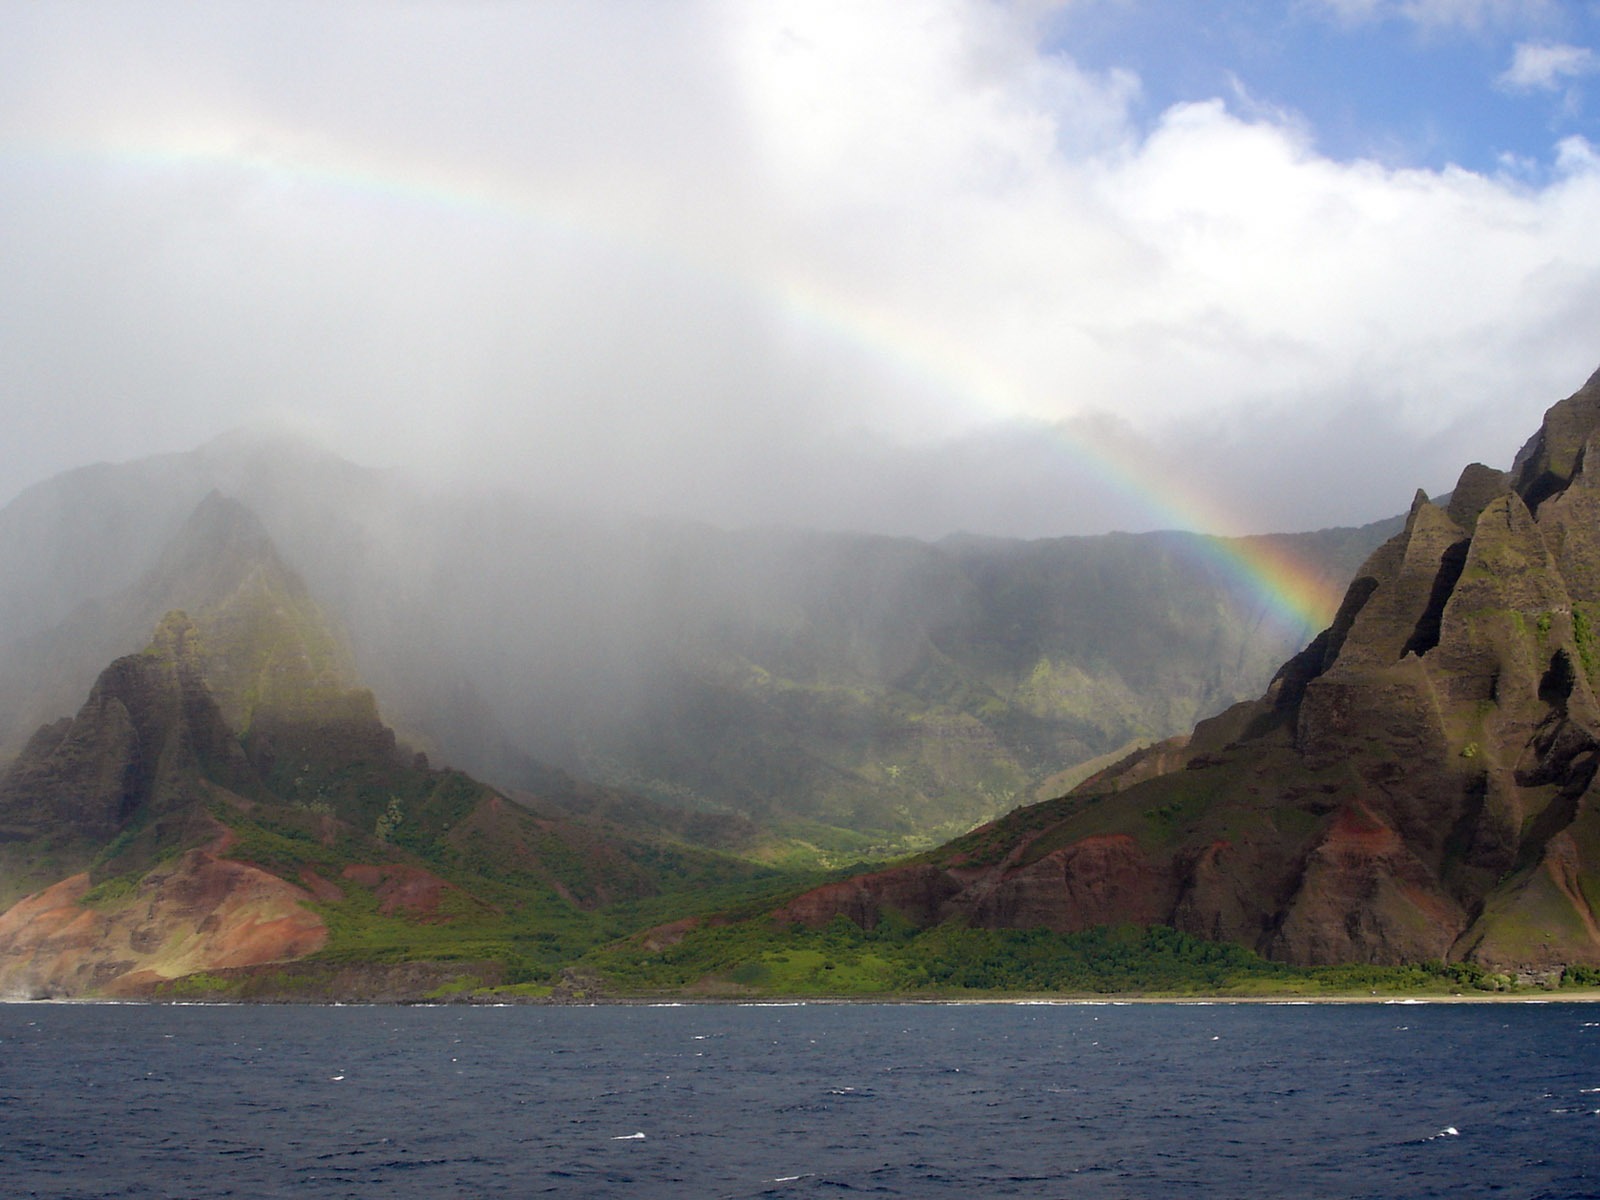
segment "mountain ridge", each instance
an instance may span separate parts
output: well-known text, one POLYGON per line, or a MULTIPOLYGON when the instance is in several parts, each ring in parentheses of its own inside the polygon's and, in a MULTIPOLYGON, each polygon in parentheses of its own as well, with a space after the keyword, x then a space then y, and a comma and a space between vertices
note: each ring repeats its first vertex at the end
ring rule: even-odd
POLYGON ((1020 809, 906 865, 829 885, 783 905, 775 917, 819 928, 840 915, 867 928, 892 913, 923 926, 953 921, 986 928, 1042 928, 1064 933, 1115 923, 1158 924, 1293 963, 1465 961, 1524 972, 1600 962, 1600 800, 1594 786, 1600 751, 1600 380, 1599 370, 1576 393, 1552 406, 1507 473, 1475 463, 1466 468, 1446 510, 1419 492, 1402 529, 1363 563, 1330 627, 1284 664, 1262 696, 1199 723, 1190 736, 1128 757, 1056 800, 1020 809))

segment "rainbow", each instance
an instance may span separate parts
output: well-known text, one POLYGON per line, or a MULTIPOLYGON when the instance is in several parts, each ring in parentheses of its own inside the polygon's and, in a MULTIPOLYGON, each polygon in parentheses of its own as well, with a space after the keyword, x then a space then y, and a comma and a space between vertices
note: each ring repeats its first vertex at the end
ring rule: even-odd
MULTIPOLYGON (((336 147, 313 148, 286 155, 259 148, 287 141, 274 135, 242 142, 236 134, 195 133, 162 141, 0 141, 0 166, 27 162, 68 169, 111 170, 166 177, 178 172, 225 171, 286 192, 307 189, 362 201, 474 221, 536 226, 543 232, 641 255, 778 306, 789 318, 861 352, 940 395, 986 412, 1023 412, 1021 398, 1001 374, 947 338, 936 338, 896 313, 812 278, 761 279, 732 264, 686 258, 620 220, 598 217, 574 196, 532 191, 525 183, 431 165, 365 159, 336 147)), ((1327 578, 1271 537, 1237 535, 1243 524, 1206 497, 1153 474, 1147 466, 1053 425, 1054 441, 1072 469, 1084 472, 1152 526, 1198 533, 1196 548, 1260 602, 1259 619, 1270 619, 1306 636, 1327 625, 1337 607, 1345 581, 1327 578)))
MULTIPOLYGON (((1329 577, 1269 535, 1243 535, 1244 523, 1208 498, 1174 480, 1157 478, 1144 462, 1078 436, 1067 426, 1059 423, 1048 427, 1055 443, 1072 467, 1087 473, 1155 527, 1201 533, 1197 551, 1253 592, 1263 604, 1262 614, 1308 637, 1330 623, 1349 581, 1329 577)), ((825 292, 816 285, 803 290, 791 282, 787 292, 788 302, 816 322, 893 360, 900 369, 934 388, 953 389, 991 411, 1020 411, 1007 382, 957 345, 933 340, 889 311, 865 306, 855 297, 825 292)))

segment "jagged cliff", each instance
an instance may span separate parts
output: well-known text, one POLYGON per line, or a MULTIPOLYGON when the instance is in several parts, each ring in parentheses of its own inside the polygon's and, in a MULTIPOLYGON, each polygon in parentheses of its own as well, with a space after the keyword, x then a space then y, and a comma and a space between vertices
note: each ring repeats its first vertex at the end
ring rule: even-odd
POLYGON ((0 836, 7 848, 1 879, 9 898, 45 881, 48 885, 0 913, 0 995, 125 994, 190 971, 295 958, 320 948, 327 938, 322 921, 304 906, 311 893, 256 866, 226 857, 234 837, 220 814, 248 811, 271 797, 208 684, 201 632, 187 615, 175 611, 162 621, 146 651, 116 660, 103 671, 77 715, 41 728, 0 783, 0 836))
POLYGON ((199 635, 188 617, 176 612, 161 624, 148 652, 119 659, 102 673, 77 715, 40 728, 0 785, 0 835, 12 840, 63 830, 96 845, 117 834, 137 815, 160 818, 203 797, 204 781, 214 778, 224 785, 249 788, 250 771, 241 747, 228 728, 205 681, 193 646, 199 635))
POLYGON ((1019 810, 908 866, 831 885, 788 904, 778 916, 814 924, 840 913, 867 924, 891 908, 923 924, 955 919, 990 927, 1039 926, 1068 931, 1114 922, 1165 923, 1202 937, 1241 942, 1275 958, 1306 964, 1467 958, 1500 968, 1600 962, 1600 795, 1594 783, 1600 743, 1600 381, 1600 371, 1577 393, 1552 407, 1508 473, 1475 464, 1465 469, 1446 509, 1419 493, 1402 530, 1363 564, 1331 626, 1281 668, 1265 695, 1200 724, 1188 740, 1164 744, 1101 773, 1062 799, 1019 810))

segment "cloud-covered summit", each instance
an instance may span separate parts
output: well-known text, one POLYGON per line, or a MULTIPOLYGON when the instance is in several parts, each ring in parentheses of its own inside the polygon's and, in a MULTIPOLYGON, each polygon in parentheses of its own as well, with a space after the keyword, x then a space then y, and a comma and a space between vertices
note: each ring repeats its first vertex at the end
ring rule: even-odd
POLYGON ((1160 74, 1136 7, 1085 1, 1058 7, 942 0, 895 3, 184 6, 145 0, 111 7, 11 6, 0 17, 0 470, 13 489, 76 463, 186 447, 242 422, 272 417, 312 431, 359 462, 414 462, 563 499, 739 523, 766 520, 936 534, 957 528, 1032 535, 1186 523, 1232 531, 1364 521, 1402 508, 1418 479, 1447 488, 1460 461, 1493 456, 1600 360, 1599 164, 1582 111, 1557 121, 1494 79, 1577 81, 1575 69, 1516 46, 1584 48, 1593 31, 1539 5, 1308 5, 1290 19, 1244 3, 1193 27, 1207 69, 1160 74), (1506 169, 1330 150, 1336 118, 1304 96, 1282 93, 1250 41, 1360 46, 1396 20, 1411 28, 1403 52, 1453 63, 1485 105, 1540 132, 1482 152, 1506 169))

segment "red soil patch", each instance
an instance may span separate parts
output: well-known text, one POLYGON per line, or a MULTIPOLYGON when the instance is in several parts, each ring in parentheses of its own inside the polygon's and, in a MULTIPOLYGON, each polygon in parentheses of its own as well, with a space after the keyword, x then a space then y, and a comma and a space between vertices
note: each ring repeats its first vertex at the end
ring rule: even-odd
POLYGON ((1377 857, 1393 853, 1401 848, 1401 841, 1397 832, 1374 816, 1364 805, 1352 804, 1340 809, 1324 837, 1322 846, 1328 851, 1365 857, 1377 857))
POLYGON ((319 918, 303 906, 307 892, 257 867, 194 850, 149 873, 128 898, 92 908, 81 903, 89 885, 88 875, 76 875, 21 901, 0 917, 0 991, 32 995, 140 994, 160 981, 196 971, 290 960, 312 953, 326 944, 327 930, 319 918))
POLYGON ((373 890, 378 898, 380 913, 391 916, 401 913, 423 921, 440 921, 449 919, 438 911, 447 894, 461 892, 457 888, 423 868, 402 864, 369 865, 361 864, 347 867, 341 877, 373 890))

